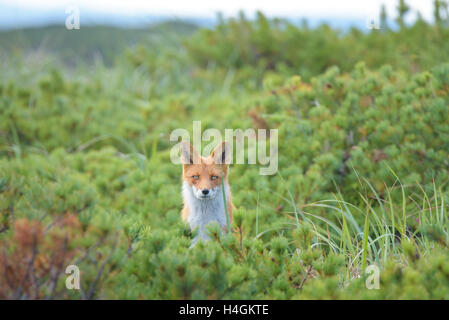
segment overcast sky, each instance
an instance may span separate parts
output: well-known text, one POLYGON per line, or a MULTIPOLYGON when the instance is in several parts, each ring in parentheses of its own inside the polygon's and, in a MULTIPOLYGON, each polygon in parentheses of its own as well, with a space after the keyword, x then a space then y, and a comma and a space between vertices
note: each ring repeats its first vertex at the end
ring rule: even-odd
MULTIPOLYGON (((215 21, 216 13, 221 12, 225 17, 236 16, 240 10, 244 11, 248 17, 252 18, 256 10, 260 10, 269 17, 280 17, 294 19, 307 18, 311 26, 324 21, 337 28, 353 26, 364 27, 369 18, 378 17, 381 5, 385 4, 390 19, 396 17, 396 7, 399 0, 275 0, 224 0, 218 1, 206 0, 72 0, 0 0, 0 29, 5 29, 54 24, 63 24, 67 17, 66 9, 71 6, 77 6, 80 11, 81 23, 92 24, 109 24, 123 26, 140 26, 166 19, 192 19, 196 24, 209 25, 215 21)), ((427 20, 432 20, 432 0, 405 0, 412 8, 411 14, 406 18, 409 22, 415 19, 417 10, 427 20)))
MULTIPOLYGON (((183 16, 214 16, 218 10, 226 15, 234 15, 241 9, 250 14, 259 9, 271 16, 284 16, 288 17, 307 16, 313 17, 330 16, 340 17, 366 15, 377 13, 381 5, 385 4, 389 13, 393 14, 398 0, 370 0, 366 1, 356 0, 225 0, 221 1, 203 0, 125 0, 74 0, 70 1, 60 0, 0 0, 0 4, 4 4, 31 9, 45 10, 55 10, 72 5, 78 6, 81 10, 85 9, 99 11, 106 13, 123 14, 131 15, 136 14, 167 14, 183 16)), ((425 18, 430 18, 432 14, 432 0, 406 0, 414 10, 419 10, 425 18)))

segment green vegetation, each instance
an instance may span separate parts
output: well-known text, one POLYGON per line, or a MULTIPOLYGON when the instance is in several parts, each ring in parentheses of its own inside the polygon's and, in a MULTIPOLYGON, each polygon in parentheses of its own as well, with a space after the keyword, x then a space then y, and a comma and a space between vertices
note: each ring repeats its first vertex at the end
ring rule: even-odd
POLYGON ((75 32, 69 32, 64 28, 60 26, 52 26, 37 28, 18 29, 0 32, 0 48, 16 55, 21 55, 33 50, 35 54, 52 56, 56 52, 56 59, 61 60, 67 65, 75 66, 82 64, 86 61, 99 60, 110 66, 120 54, 129 46, 134 46, 139 43, 143 43, 154 46, 161 38, 166 42, 173 34, 187 36, 191 34, 198 28, 195 25, 180 21, 169 21, 155 25, 151 25, 145 28, 122 28, 107 26, 84 26, 75 32))
POLYGON ((63 65, 67 56, 40 54, 2 47, 0 55, 3 59, 0 87, 0 298, 147 299, 447 299, 449 295, 449 58, 446 38, 449 33, 443 1, 437 1, 439 18, 434 25, 419 20, 412 26, 404 24, 405 2, 399 8, 398 29, 373 30, 367 33, 355 30, 342 34, 325 26, 311 29, 264 18, 260 13, 256 22, 241 18, 222 22, 212 30, 201 29, 191 36, 172 31, 169 37, 152 38, 122 52, 114 53, 111 66, 101 62, 63 65), (181 166, 171 164, 169 134, 176 128, 192 129, 192 120, 202 120, 202 128, 275 128, 279 130, 279 172, 272 176, 260 176, 257 165, 232 165, 229 178, 235 206, 232 234, 221 236, 216 226, 211 226, 212 240, 189 249, 194 233, 181 220, 181 166), (81 269, 81 290, 67 290, 65 268, 72 263, 81 269), (365 284, 369 264, 380 267, 380 290, 368 290, 365 284))
MULTIPOLYGON (((280 73, 292 75, 300 74, 305 80, 324 72, 335 64, 344 72, 350 72, 358 62, 363 60, 369 68, 378 68, 386 64, 393 65, 395 69, 414 73, 427 70, 440 61, 447 61, 449 57, 449 31, 447 21, 439 18, 437 25, 430 24, 418 16, 417 21, 412 26, 407 26, 400 22, 399 27, 389 26, 386 17, 380 20, 380 29, 373 29, 370 33, 352 27, 348 32, 331 29, 327 24, 311 30, 305 23, 300 28, 286 20, 279 19, 269 20, 259 13, 256 21, 248 21, 243 14, 238 18, 220 22, 214 30, 203 29, 196 33, 187 43, 191 57, 197 64, 204 67, 212 63, 224 68, 237 68, 254 72, 258 70, 273 70, 280 73)), ((438 9, 438 18, 442 15, 442 9, 438 9)))

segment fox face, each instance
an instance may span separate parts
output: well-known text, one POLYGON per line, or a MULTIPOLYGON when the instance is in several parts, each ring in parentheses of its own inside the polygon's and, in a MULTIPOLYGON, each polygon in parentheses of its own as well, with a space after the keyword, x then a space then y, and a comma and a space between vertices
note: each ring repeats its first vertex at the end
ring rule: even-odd
POLYGON ((202 164, 195 165, 191 165, 186 168, 183 173, 183 177, 184 179, 192 189, 193 193, 196 198, 201 199, 213 198, 217 195, 221 185, 221 171, 213 164, 208 164, 204 159, 202 164))
POLYGON ((227 183, 228 164, 226 164, 227 157, 229 153, 228 145, 225 142, 216 147, 209 157, 201 157, 190 143, 182 143, 181 148, 181 158, 183 165, 183 179, 192 190, 193 195, 198 199, 203 200, 215 198, 219 194, 221 193, 221 181, 222 177, 227 183))

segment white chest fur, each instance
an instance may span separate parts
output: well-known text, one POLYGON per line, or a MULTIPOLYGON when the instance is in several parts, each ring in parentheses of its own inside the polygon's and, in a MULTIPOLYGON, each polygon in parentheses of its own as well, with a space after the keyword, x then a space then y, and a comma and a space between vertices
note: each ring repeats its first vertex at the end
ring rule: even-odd
MULTIPOLYGON (((183 183, 182 191, 184 200, 188 206, 189 210, 189 215, 187 220, 192 230, 198 227, 198 235, 194 240, 194 244, 200 239, 206 240, 209 238, 207 230, 207 225, 214 222, 218 223, 222 227, 226 227, 225 205, 223 198, 222 191, 220 186, 216 193, 216 196, 210 199, 198 199, 194 194, 192 187, 186 182, 183 183)), ((226 184, 225 187, 226 195, 229 196, 229 188, 226 184)))

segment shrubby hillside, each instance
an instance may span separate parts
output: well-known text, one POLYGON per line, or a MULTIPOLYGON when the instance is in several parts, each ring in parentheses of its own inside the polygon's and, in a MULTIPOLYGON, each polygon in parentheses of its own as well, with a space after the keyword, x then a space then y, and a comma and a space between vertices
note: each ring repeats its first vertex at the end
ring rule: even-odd
POLYGON ((112 66, 106 66, 97 60, 93 65, 66 66, 52 57, 31 52, 20 54, 5 49, 0 53, 6 62, 0 78, 0 298, 143 299, 440 299, 449 297, 449 185, 449 61, 444 48, 449 30, 443 13, 444 3, 437 0, 436 22, 432 24, 419 20, 412 26, 403 23, 405 3, 400 2, 397 28, 342 34, 323 25, 315 30, 266 19, 261 13, 255 22, 243 18, 222 22, 213 30, 201 29, 191 36, 175 34, 154 46, 144 43, 116 55, 112 66), (211 226, 212 241, 189 248, 195 232, 181 222, 181 166, 170 163, 170 132, 178 127, 192 131, 192 120, 200 120, 205 128, 262 128, 279 130, 279 172, 271 176, 259 176, 259 165, 232 165, 229 178, 236 207, 232 234, 220 236, 217 228, 211 226), (81 270, 81 290, 65 289, 66 266, 76 264, 81 270), (367 269, 371 264, 380 267, 379 290, 366 289, 367 269))
POLYGON ((116 58, 127 48, 144 43, 154 46, 162 37, 165 42, 174 34, 186 36, 191 35, 198 27, 187 22, 177 21, 168 21, 156 25, 152 25, 142 28, 123 28, 99 25, 95 26, 89 25, 72 32, 59 25, 52 25, 45 27, 5 30, 0 30, 0 46, 4 51, 11 52, 16 56, 25 55, 30 52, 39 55, 53 56, 52 58, 72 67, 79 66, 91 61, 101 60, 105 64, 109 66, 114 63, 116 58))

